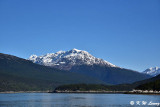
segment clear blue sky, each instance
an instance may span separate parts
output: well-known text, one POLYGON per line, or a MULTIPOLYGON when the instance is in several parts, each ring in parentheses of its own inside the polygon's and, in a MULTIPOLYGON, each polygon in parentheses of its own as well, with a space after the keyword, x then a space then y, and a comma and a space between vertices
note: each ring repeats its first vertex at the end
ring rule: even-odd
POLYGON ((156 66, 160 66, 160 0, 0 0, 0 52, 3 53, 10 54, 24 58, 28 58, 32 54, 42 55, 43 54, 56 52, 60 50, 69 50, 73 48, 76 48, 81 50, 85 50, 97 57, 102 58, 118 66, 135 70, 142 71, 149 67, 156 66))

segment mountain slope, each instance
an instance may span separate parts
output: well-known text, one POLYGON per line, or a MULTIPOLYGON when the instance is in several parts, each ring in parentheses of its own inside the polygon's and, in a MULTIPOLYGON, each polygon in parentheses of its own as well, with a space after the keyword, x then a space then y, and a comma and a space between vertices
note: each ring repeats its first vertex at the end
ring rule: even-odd
POLYGON ((126 69, 118 67, 102 59, 97 58, 88 53, 88 52, 76 49, 71 49, 73 50, 65 51, 60 51, 56 53, 53 53, 40 56, 33 55, 28 59, 36 63, 42 65, 48 66, 60 69, 67 70, 73 72, 79 73, 99 79, 103 81, 108 84, 117 84, 130 83, 134 83, 132 82, 143 80, 151 77, 151 76, 144 74, 131 70, 126 69))
POLYGON ((27 60, 10 55, 0 53, 0 91, 5 91, 14 90, 18 91, 27 90, 45 90, 52 89, 59 85, 65 84, 78 83, 99 83, 101 84, 105 82, 103 82, 94 78, 75 73, 63 71, 57 69, 44 66, 32 63, 32 62, 27 60))
POLYGON ((152 78, 141 81, 136 82, 133 84, 131 85, 135 85, 135 89, 146 90, 155 90, 160 91, 160 75, 158 75, 152 78))
POLYGON ((149 68, 142 72, 145 74, 151 75, 152 76, 156 76, 160 74, 160 68, 156 67, 153 67, 149 68))
POLYGON ((71 72, 75 72, 83 74, 90 76, 95 77, 109 84, 121 84, 132 83, 136 81, 144 80, 145 79, 150 78, 150 76, 146 75, 143 74, 138 72, 126 69, 115 67, 108 67, 96 65, 89 66, 87 65, 82 65, 80 66, 74 66, 71 70, 71 72))

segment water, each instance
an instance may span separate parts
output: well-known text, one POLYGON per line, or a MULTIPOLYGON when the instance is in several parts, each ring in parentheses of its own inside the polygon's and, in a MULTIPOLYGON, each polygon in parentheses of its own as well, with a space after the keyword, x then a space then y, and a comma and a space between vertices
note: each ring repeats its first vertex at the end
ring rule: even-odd
MULTIPOLYGON (((160 103, 160 95, 143 95, 125 94, 78 94, 60 93, 14 93, 12 94, 0 94, 0 107, 111 107, 109 106, 114 107, 120 106, 121 107, 131 106, 130 102, 133 101, 134 101, 134 106, 142 106, 142 100, 147 102, 147 104, 143 105, 143 107, 147 107, 145 106, 148 105, 149 102, 156 103, 160 103), (139 103, 136 101, 140 101, 139 103)), ((152 107, 155 105, 152 105, 148 107, 152 107)))

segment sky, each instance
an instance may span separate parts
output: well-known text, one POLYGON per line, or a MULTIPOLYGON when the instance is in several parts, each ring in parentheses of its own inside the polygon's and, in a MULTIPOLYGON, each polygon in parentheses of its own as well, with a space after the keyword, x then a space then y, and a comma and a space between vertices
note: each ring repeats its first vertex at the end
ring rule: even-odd
POLYGON ((70 50, 74 48, 87 51, 94 56, 108 61, 115 65, 129 69, 135 70, 140 72, 150 67, 160 66, 160 0, 0 0, 0 53, 11 54, 23 58, 29 58, 31 54, 42 55, 48 53, 54 53, 61 50, 65 51, 70 50))

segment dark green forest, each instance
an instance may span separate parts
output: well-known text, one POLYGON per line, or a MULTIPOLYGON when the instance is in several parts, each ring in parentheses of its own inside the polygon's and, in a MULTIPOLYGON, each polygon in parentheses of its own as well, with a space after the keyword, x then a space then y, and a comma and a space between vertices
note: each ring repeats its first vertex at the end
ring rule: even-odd
POLYGON ((151 82, 140 85, 134 89, 143 90, 147 90, 160 91, 160 79, 152 82, 151 82))

